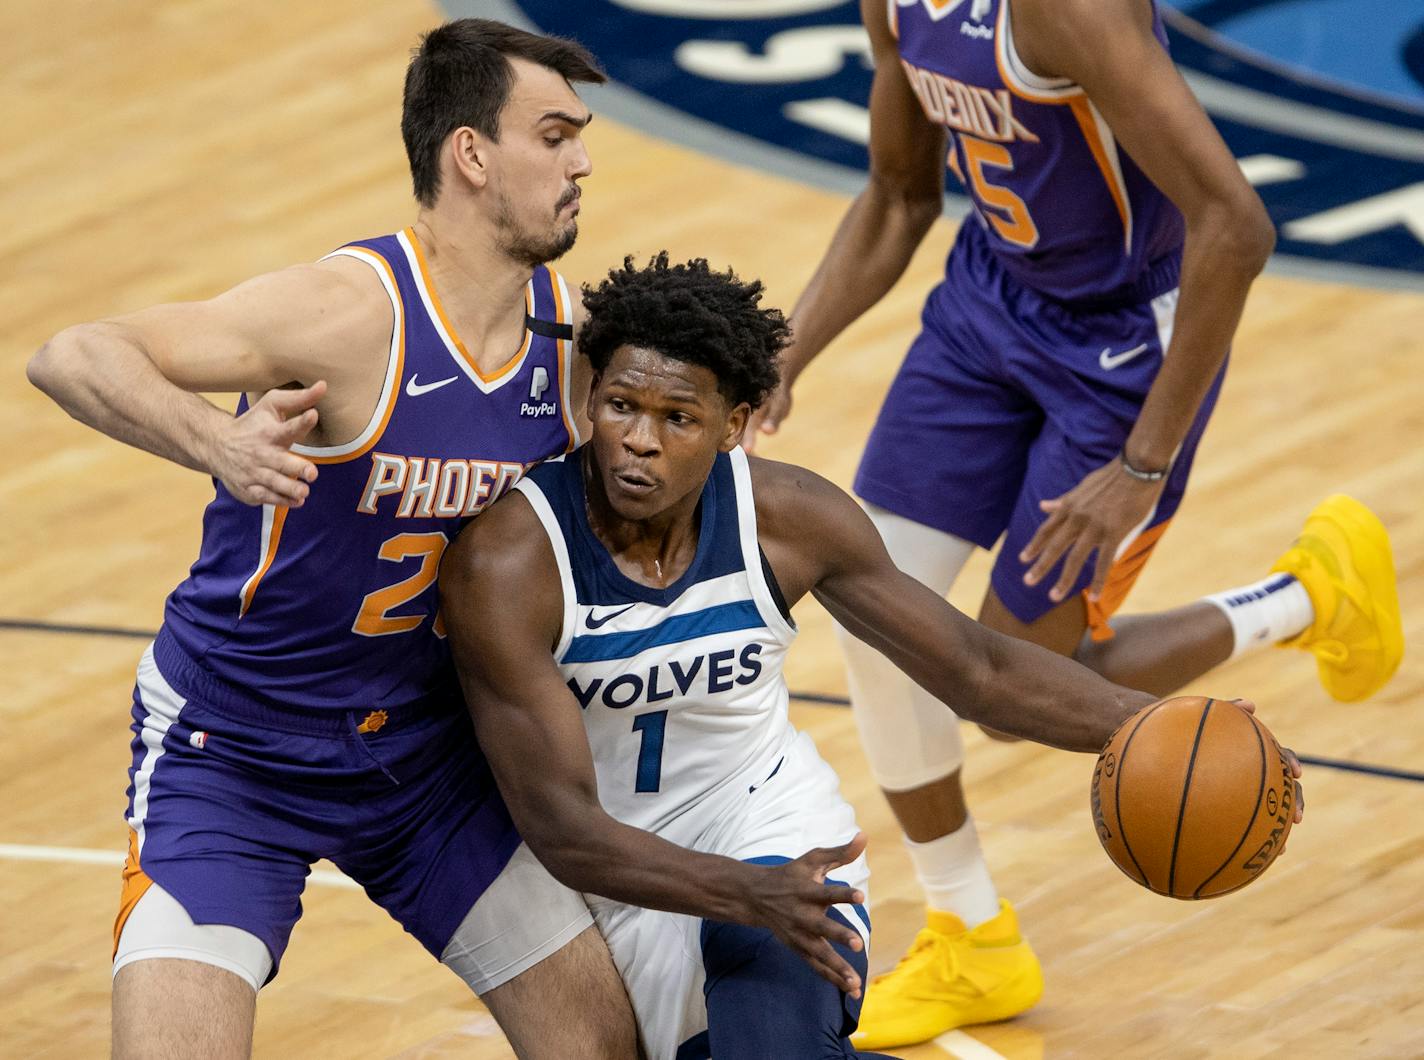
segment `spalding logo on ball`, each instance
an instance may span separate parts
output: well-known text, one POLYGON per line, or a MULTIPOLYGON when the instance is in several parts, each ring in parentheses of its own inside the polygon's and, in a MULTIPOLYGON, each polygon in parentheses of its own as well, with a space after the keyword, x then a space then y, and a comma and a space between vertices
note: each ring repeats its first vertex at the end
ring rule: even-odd
POLYGON ((1289 764, 1268 728, 1234 703, 1198 697, 1178 697, 1145 707, 1121 726, 1100 755, 1092 779, 1091 808, 1098 836, 1109 856, 1126 875, 1157 893, 1186 900, 1216 897, 1246 886, 1269 866, 1284 845, 1293 821, 1295 788, 1289 764))

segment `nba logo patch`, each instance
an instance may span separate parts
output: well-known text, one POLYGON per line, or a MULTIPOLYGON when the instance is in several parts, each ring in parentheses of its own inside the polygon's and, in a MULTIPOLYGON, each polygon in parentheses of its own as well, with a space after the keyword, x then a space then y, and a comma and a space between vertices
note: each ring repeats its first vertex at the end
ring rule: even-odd
POLYGON ((190 736, 188 741, 193 748, 197 749, 204 749, 207 741, 208 735, 205 731, 194 731, 190 736))

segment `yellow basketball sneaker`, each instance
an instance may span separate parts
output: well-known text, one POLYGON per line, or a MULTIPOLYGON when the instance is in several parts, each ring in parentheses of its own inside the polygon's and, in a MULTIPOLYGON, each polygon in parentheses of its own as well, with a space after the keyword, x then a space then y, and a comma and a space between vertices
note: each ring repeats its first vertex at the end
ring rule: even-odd
POLYGON ((999 915, 969 931, 954 914, 929 909, 927 926, 920 931, 908 952, 893 970, 871 981, 852 1043, 857 1049, 876 1050, 924 1042, 959 1026, 1003 1020, 1027 1010, 1041 998, 1043 982, 1039 961, 1019 932, 1016 916, 1010 903, 1001 899, 999 915))
POLYGON ((1404 643, 1394 564, 1388 534, 1376 515, 1355 499, 1339 494, 1327 498, 1310 513, 1299 536, 1271 570, 1293 574, 1307 591, 1315 610, 1315 620, 1305 632, 1280 644, 1309 651, 1316 655, 1319 678, 1326 691, 1336 700, 1350 702, 1365 699, 1386 685, 1402 659, 1404 643))

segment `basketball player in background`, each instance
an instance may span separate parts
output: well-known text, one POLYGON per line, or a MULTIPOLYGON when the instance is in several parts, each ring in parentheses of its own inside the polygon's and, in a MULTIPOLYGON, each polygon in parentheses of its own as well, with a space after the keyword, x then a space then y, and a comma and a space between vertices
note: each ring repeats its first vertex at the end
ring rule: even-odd
POLYGON ((759 307, 762 286, 709 270, 705 260, 670 267, 665 253, 641 270, 628 261, 584 301, 589 313, 578 338, 594 367, 591 441, 566 458, 537 467, 447 551, 440 582, 451 643, 478 733, 520 831, 553 874, 588 897, 626 981, 650 1057, 848 1057, 870 931, 863 907, 867 871, 852 811, 811 741, 790 726, 782 660, 796 632, 789 609, 807 593, 937 697, 974 720, 1058 747, 1097 752, 1122 720, 1152 700, 1038 647, 986 630, 895 567, 865 513, 842 491, 799 467, 748 458, 737 446, 752 411, 776 383, 775 358, 788 332, 780 311, 759 307), (774 898, 799 896, 795 911, 774 898))
POLYGON ((573 448, 588 377, 573 364, 570 294, 547 262, 562 256, 576 238, 580 182, 592 169, 580 133, 590 115, 570 84, 604 80, 594 58, 576 44, 481 20, 458 20, 428 33, 406 72, 402 127, 420 213, 404 232, 350 244, 318 262, 258 277, 206 302, 160 306, 60 332, 30 362, 29 377, 75 417, 118 439, 213 476, 217 495, 206 511, 200 558, 168 600, 162 630, 141 661, 134 695, 129 854, 115 939, 112 1046, 117 1057, 235 1057, 250 1054, 256 992, 274 976, 296 919, 309 864, 327 856, 481 996, 520 1056, 629 1058, 637 1047, 627 996, 581 896, 557 883, 523 847, 474 740, 439 621, 435 577, 445 543, 535 462, 573 448), (197 396, 210 390, 243 392, 235 417, 197 396))
MULTIPOLYGON (((876 67, 871 97, 870 176, 792 314, 794 342, 783 357, 783 387, 769 402, 760 428, 773 432, 789 412, 790 386, 814 356, 891 288, 941 209, 946 157, 973 204, 870 438, 854 484, 896 563, 937 593, 945 593, 975 547, 1001 545, 979 619, 991 627, 1076 658, 1114 681, 1162 695, 1248 649, 1279 642, 1315 652, 1325 688, 1339 700, 1364 699, 1388 681, 1403 651, 1388 538, 1373 513, 1348 497, 1332 497, 1314 511, 1269 578, 1165 613, 1110 621, 1180 503, 1194 454, 1216 399, 1228 350, 1250 285, 1273 249, 1274 231, 1260 201, 1172 64, 1154 0, 861 0, 876 67)), ((1034 1004, 1043 989, 1039 966, 988 874, 961 786, 962 745, 956 721, 874 650, 842 635, 852 701, 871 768, 900 822, 930 906, 927 925, 902 963, 870 989, 857 1042, 875 1049, 926 1040, 957 1025, 1007 1018, 1034 1004)))

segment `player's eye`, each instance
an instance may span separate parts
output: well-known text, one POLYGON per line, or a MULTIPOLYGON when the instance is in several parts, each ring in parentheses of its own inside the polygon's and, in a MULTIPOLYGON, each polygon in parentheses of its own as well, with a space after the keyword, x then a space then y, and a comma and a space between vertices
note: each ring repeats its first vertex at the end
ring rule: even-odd
POLYGON ((546 144, 551 147, 555 147, 562 143, 564 138, 561 136, 556 135, 552 136, 547 135, 542 138, 546 144))

